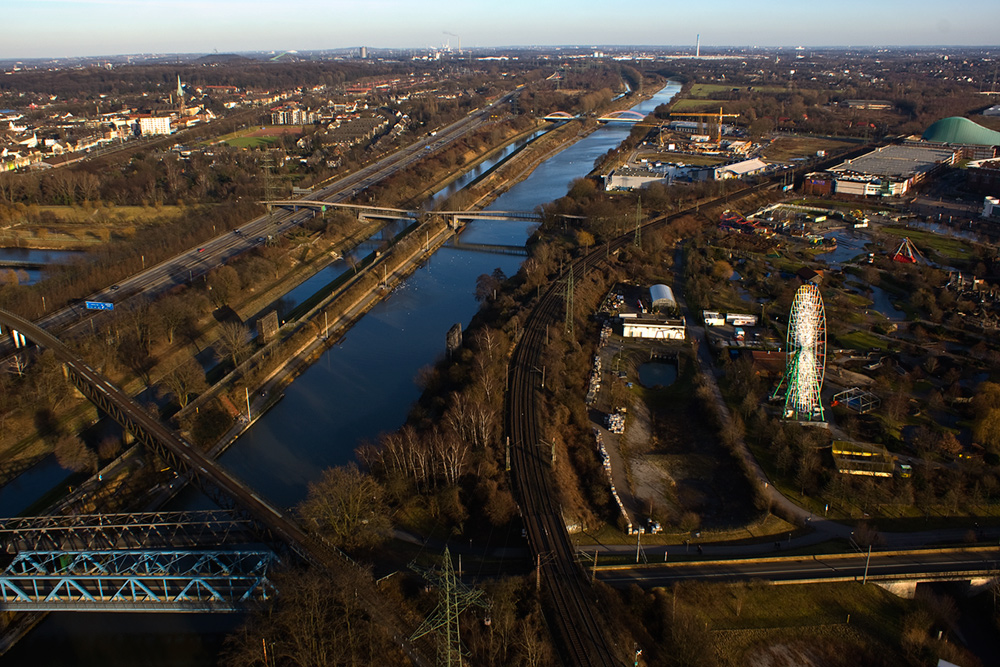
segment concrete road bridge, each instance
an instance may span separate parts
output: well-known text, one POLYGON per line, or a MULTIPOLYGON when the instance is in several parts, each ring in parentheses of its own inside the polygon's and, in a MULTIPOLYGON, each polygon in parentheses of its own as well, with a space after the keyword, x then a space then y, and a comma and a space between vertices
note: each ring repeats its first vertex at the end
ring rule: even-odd
MULTIPOLYGON (((401 219, 417 220, 422 216, 438 215, 448 217, 455 222, 467 222, 473 220, 521 221, 542 222, 542 216, 536 212, 523 211, 465 210, 461 211, 445 210, 416 210, 342 203, 302 199, 300 200, 280 200, 264 201, 260 203, 270 206, 276 206, 296 211, 303 208, 316 210, 323 212, 335 208, 352 211, 362 218, 375 218, 396 220, 401 219)), ((563 217, 580 219, 580 216, 563 216, 563 217)))

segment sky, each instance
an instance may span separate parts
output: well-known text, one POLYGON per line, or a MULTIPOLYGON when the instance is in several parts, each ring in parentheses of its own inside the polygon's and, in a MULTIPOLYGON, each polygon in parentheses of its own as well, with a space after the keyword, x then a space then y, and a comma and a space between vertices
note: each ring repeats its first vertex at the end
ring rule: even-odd
POLYGON ((147 53, 223 53, 249 51, 321 50, 362 46, 402 48, 457 47, 460 34, 462 47, 541 45, 639 45, 672 46, 692 45, 700 33, 702 46, 818 46, 997 45, 1000 41, 1000 2, 996 0, 966 0, 950 3, 926 0, 841 0, 833 3, 810 0, 717 0, 713 2, 649 0, 622 5, 604 0, 299 0, 0 0, 4 27, 0 33, 0 58, 74 57, 147 53))

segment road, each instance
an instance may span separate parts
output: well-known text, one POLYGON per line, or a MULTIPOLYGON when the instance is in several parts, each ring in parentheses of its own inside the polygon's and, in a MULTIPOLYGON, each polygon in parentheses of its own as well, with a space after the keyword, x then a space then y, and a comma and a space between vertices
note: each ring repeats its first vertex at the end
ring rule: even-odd
MULTIPOLYGON (((272 216, 263 215, 232 231, 228 231, 94 294, 84 300, 108 302, 120 306, 136 294, 153 295, 188 282, 266 242, 267 236, 278 236, 309 220, 316 213, 306 210, 293 212, 274 210, 272 216)), ((365 191, 369 186, 414 164, 427 155, 486 123, 497 108, 508 102, 516 92, 512 92, 442 129, 438 132, 307 195, 307 199, 340 202, 365 191)), ((73 331, 86 326, 85 320, 94 314, 80 303, 66 307, 42 318, 37 322, 49 330, 60 332, 73 331)))
POLYGON ((921 552, 872 553, 869 563, 866 554, 801 556, 739 560, 703 561, 622 567, 598 568, 597 578, 605 583, 620 587, 635 584, 645 587, 660 586, 687 580, 729 581, 755 579, 777 582, 863 580, 866 570, 869 579, 904 579, 914 575, 938 575, 942 578, 964 576, 996 576, 1000 552, 1000 547, 974 549, 932 550, 921 552))

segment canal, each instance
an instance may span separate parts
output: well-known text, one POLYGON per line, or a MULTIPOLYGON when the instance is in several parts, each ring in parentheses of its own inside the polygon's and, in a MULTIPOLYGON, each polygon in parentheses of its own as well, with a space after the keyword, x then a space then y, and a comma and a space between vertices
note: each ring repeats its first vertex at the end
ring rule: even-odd
MULTIPOLYGON (((469 324, 478 307, 474 294, 476 277, 499 268, 509 275, 517 271, 521 258, 444 247, 370 312, 285 391, 285 396, 221 457, 221 464, 279 507, 290 508, 305 497, 308 483, 318 478, 324 468, 353 461, 357 445, 400 427, 421 390, 415 382, 419 370, 444 354, 446 332, 454 323, 469 324)), ((165 614, 89 614, 85 622, 81 614, 53 613, 6 656, 14 664, 103 666, 113 664, 175 665, 176 657, 149 647, 140 654, 129 651, 136 628, 155 626, 158 634, 175 641, 191 632, 193 617, 165 614), (119 644, 131 658, 109 662, 107 651, 99 658, 81 649, 92 646, 97 638, 104 646, 119 644), (53 635, 67 638, 52 644, 53 635)), ((596 159, 619 145, 629 134, 632 126, 608 124, 545 161, 526 179, 499 197, 490 208, 496 210, 529 210, 565 195, 571 182, 590 173, 596 159)), ((464 242, 509 245, 523 244, 533 230, 529 223, 476 220, 463 233, 464 242)), ((217 620, 184 665, 214 664, 224 623, 217 620)), ((632 108, 645 114, 671 99, 681 88, 672 81, 651 98, 632 108)), ((178 499, 179 508, 209 507, 209 501, 192 491, 178 499)))
POLYGON ((79 251, 2 247, 0 251, 0 270, 13 269, 18 275, 18 284, 27 285, 34 284, 43 278, 44 266, 66 263, 75 258, 85 256, 84 252, 79 251), (16 265, 22 263, 28 263, 29 267, 22 268, 16 265))

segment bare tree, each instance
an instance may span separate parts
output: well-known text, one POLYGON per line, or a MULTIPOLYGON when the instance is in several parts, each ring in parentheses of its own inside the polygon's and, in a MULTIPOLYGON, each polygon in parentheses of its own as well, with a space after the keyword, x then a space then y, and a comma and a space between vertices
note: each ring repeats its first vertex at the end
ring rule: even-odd
POLYGON ((199 393, 207 387, 204 372, 193 358, 189 358, 163 377, 162 382, 163 386, 172 393, 180 407, 183 408, 189 403, 190 395, 199 393))
POLYGON ((300 504, 298 510, 308 526, 317 529, 335 545, 347 549, 370 548, 384 541, 390 533, 391 525, 382 487, 375 479, 359 470, 356 465, 352 465, 325 470, 320 480, 309 484, 307 499, 300 504))
POLYGON ((234 366, 238 366, 241 361, 248 356, 252 344, 249 330, 245 325, 239 322, 226 322, 221 325, 218 343, 221 353, 231 359, 234 366))
POLYGON ((241 282, 238 274, 233 267, 227 265, 219 268, 211 272, 208 277, 208 287, 211 300, 218 307, 228 304, 239 292, 241 286, 241 282))
POLYGON ((22 377, 28 365, 26 355, 15 354, 11 356, 9 366, 10 372, 15 373, 18 377, 22 377))
POLYGON ((169 296, 156 303, 154 315, 158 316, 160 326, 169 344, 173 345, 175 332, 184 325, 192 320, 194 316, 194 312, 189 301, 182 296, 169 296))
POLYGON ((375 621, 365 610, 365 601, 358 591, 371 586, 370 575, 356 567, 347 567, 335 577, 312 570, 292 570, 275 573, 272 578, 281 595, 271 597, 270 601, 251 615, 246 625, 227 638, 222 664, 243 667, 286 665, 302 667, 317 667, 323 665, 347 665, 352 666, 406 664, 406 660, 389 636, 389 629, 375 621))
POLYGON ((57 441, 54 450, 57 460, 62 467, 78 472, 97 472, 97 457, 77 435, 65 435, 57 441))

